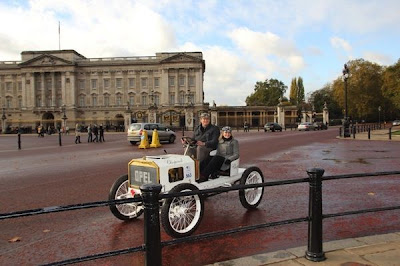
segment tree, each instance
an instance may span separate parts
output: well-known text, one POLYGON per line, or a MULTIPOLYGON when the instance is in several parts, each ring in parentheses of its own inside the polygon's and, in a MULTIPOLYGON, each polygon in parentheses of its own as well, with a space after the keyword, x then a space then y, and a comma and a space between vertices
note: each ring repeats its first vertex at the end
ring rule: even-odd
POLYGON ((246 98, 246 105, 249 106, 261 106, 259 105, 274 106, 279 103, 279 98, 282 98, 284 93, 286 92, 287 86, 282 82, 276 79, 267 79, 263 82, 259 81, 255 84, 254 92, 246 98))
POLYGON ((305 102, 305 94, 304 89, 303 80, 300 76, 297 80, 297 104, 301 104, 305 102))
POLYGON ((336 101, 333 94, 332 84, 328 83, 322 88, 311 93, 309 100, 308 100, 311 106, 314 106, 316 112, 322 112, 325 104, 326 103, 329 111, 329 115, 331 119, 333 119, 342 118, 343 116, 341 109, 339 105, 336 101))
MULTIPOLYGON (((383 96, 381 91, 382 83, 382 67, 374 63, 360 59, 348 61, 347 65, 350 71, 350 76, 347 81, 348 115, 355 119, 376 120, 378 115, 377 107, 383 103, 383 96)), ((334 81, 332 85, 334 98, 338 103, 340 107, 344 110, 345 103, 344 94, 344 82, 341 76, 334 81)))
POLYGON ((298 91, 297 85, 296 78, 293 78, 291 82, 290 89, 290 96, 289 94, 290 101, 293 105, 297 105, 298 91))
POLYGON ((382 80, 383 78, 382 93, 385 98, 385 101, 382 106, 384 113, 388 118, 393 119, 397 118, 400 114, 399 110, 400 108, 400 58, 395 65, 388 67, 384 70, 382 80))

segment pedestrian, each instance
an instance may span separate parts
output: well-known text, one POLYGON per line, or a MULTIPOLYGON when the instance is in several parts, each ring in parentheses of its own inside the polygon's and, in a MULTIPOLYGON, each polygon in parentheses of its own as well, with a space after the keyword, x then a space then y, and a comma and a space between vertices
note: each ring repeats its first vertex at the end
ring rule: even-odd
POLYGON ((244 132, 249 132, 249 125, 246 120, 244 123, 244 132))
POLYGON ((102 142, 102 141, 105 142, 104 135, 104 128, 102 123, 99 127, 99 141, 102 142))
POLYGON ((94 136, 93 142, 97 142, 99 141, 98 138, 99 131, 97 125, 95 124, 93 128, 93 132, 94 136))
POLYGON ((91 124, 90 123, 87 129, 88 133, 88 143, 91 142, 93 142, 93 137, 91 124))
POLYGON ((69 135, 69 128, 67 125, 65 128, 65 134, 69 135))
POLYGON ((40 124, 37 128, 38 137, 41 137, 42 135, 41 136, 42 132, 42 128, 40 124))
POLYGON ((81 143, 80 138, 80 129, 81 131, 79 124, 77 123, 75 127, 75 138, 76 136, 75 140, 75 144, 81 143))
POLYGON ((239 144, 237 140, 233 138, 232 131, 229 126, 222 127, 222 133, 219 139, 217 151, 216 155, 212 157, 206 165, 204 169, 201 173, 201 178, 200 176, 199 182, 203 182, 211 178, 213 179, 218 177, 217 174, 219 170, 225 171, 230 169, 231 162, 239 158, 239 144))
POLYGON ((203 169, 205 167, 205 163, 208 159, 210 157, 209 153, 213 150, 217 149, 220 132, 218 127, 210 123, 210 115, 207 113, 202 113, 200 117, 200 124, 196 128, 193 135, 193 139, 196 140, 197 147, 196 150, 192 149, 188 150, 188 155, 194 157, 199 160, 200 164, 200 169, 203 169))

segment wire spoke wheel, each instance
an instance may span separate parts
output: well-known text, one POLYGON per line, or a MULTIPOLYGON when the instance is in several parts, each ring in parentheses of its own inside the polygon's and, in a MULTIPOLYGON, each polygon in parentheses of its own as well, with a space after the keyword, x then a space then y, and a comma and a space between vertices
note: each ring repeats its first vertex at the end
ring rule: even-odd
MULTIPOLYGON (((252 188, 241 190, 239 190, 239 197, 242 204, 244 208, 251 209, 255 209, 260 203, 263 197, 264 187, 255 187, 257 188, 252 188)), ((241 178, 240 184, 244 185, 255 184, 260 184, 264 182, 264 178, 260 169, 256 167, 251 167, 246 169, 241 178)))

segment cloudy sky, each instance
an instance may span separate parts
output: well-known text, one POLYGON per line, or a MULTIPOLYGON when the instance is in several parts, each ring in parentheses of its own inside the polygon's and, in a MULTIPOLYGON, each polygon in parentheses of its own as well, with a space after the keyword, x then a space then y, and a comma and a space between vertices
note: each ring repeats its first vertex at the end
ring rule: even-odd
POLYGON ((129 56, 154 56, 156 52, 201 51, 206 62, 206 70, 204 80, 205 101, 219 105, 244 105, 246 96, 252 93, 256 82, 272 78, 279 79, 289 87, 292 77, 303 77, 306 93, 314 91, 341 75, 343 64, 352 59, 361 58, 383 65, 393 65, 400 57, 400 0, 323 0, 319 1, 259 0, 226 0, 222 1, 210 0, 193 1, 189 0, 34 0, 29 1, 15 0, 0 0, 0 61, 20 60, 20 51, 37 50, 57 50, 59 46, 58 25, 61 24, 61 49, 73 49, 89 58, 98 57, 129 56))

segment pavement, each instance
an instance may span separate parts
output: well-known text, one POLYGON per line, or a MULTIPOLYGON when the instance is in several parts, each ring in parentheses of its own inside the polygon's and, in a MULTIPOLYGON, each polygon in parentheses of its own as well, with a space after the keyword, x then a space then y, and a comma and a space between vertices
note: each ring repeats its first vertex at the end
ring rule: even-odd
MULTIPOLYGON (((368 265, 385 266, 400 266, 400 232, 368 236, 338 240, 327 242, 323 242, 323 250, 327 259, 319 262, 308 261, 305 257, 305 253, 307 250, 307 246, 303 246, 267 253, 263 253, 231 260, 219 262, 209 265, 218 266, 257 266, 262 265, 285 266, 307 266, 311 265, 326 266, 332 266, 336 265, 347 266, 364 266, 368 265)), ((370 136, 368 139, 368 132, 357 133, 354 138, 352 134, 350 138, 345 138, 337 137, 348 141, 354 140, 377 141, 400 141, 400 135, 392 135, 389 140, 389 128, 370 131, 370 136)), ((392 133, 400 130, 400 127, 392 127, 392 133)))
POLYGON ((314 262, 310 261, 305 258, 305 252, 308 246, 305 246, 250 256, 222 262, 218 262, 210 265, 217 266, 249 266, 262 265, 285 266, 307 266, 311 265, 326 266, 340 265, 343 266, 360 266, 364 265, 391 266, 400 265, 400 232, 354 238, 325 242, 323 244, 323 250, 325 253, 326 260, 318 262, 314 262))

